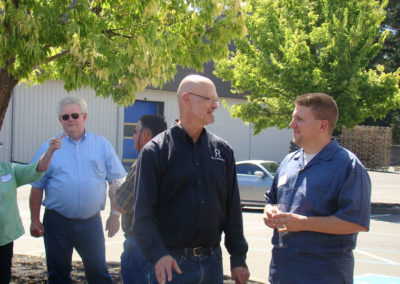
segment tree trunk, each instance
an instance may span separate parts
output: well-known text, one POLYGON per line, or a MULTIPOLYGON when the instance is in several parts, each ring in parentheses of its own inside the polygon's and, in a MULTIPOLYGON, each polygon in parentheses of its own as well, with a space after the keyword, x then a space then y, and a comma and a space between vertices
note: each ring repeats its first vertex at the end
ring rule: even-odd
POLYGON ((3 69, 0 69, 0 123, 0 132, 2 127, 4 119, 12 94, 14 88, 17 84, 19 80, 13 76, 13 75, 8 72, 7 68, 3 69))

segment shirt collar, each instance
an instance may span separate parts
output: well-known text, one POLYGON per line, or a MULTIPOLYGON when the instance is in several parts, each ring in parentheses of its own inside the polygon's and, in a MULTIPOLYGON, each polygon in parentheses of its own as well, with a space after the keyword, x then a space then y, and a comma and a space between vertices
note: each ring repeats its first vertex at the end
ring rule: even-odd
POLYGON ((84 135, 77 141, 73 140, 72 138, 68 136, 68 140, 72 143, 78 144, 87 139, 88 133, 85 128, 84 135))
MULTIPOLYGON (((331 142, 324 147, 312 160, 320 159, 323 160, 331 160, 336 151, 336 147, 337 148, 339 144, 337 140, 335 138, 331 138, 331 142)), ((304 149, 302 148, 294 155, 294 159, 296 159, 303 158, 304 153, 304 149)))
MULTIPOLYGON (((176 121, 175 121, 172 123, 171 130, 172 131, 178 134, 181 139, 183 139, 183 141, 187 143, 194 144, 191 136, 189 136, 182 126, 176 121)), ((206 135, 207 131, 205 127, 203 127, 203 128, 198 141, 196 142, 199 143, 200 143, 202 139, 202 137, 206 135)))

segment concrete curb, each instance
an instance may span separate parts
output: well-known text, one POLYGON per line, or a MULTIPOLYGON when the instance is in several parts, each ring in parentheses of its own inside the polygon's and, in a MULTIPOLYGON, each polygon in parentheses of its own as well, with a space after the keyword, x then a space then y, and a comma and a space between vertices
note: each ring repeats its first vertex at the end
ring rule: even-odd
POLYGON ((373 202, 375 203, 371 203, 371 214, 387 214, 400 215, 400 204, 395 204, 397 203, 391 204, 393 203, 377 203, 373 202))

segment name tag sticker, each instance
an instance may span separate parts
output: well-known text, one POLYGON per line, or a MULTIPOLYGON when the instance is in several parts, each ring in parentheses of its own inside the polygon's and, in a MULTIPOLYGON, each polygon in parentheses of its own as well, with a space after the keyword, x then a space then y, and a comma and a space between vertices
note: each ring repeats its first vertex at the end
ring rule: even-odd
POLYGON ((8 174, 1 177, 3 183, 10 181, 12 178, 11 174, 8 174))
POLYGON ((287 181, 288 176, 287 175, 283 175, 279 177, 278 183, 278 187, 285 185, 287 181))

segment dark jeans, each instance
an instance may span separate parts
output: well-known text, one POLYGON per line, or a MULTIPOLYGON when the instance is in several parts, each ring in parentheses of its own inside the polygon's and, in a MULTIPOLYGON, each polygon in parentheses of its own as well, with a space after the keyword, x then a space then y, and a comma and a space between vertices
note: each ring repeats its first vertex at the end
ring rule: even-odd
POLYGON ((135 283, 140 284, 151 283, 149 278, 154 277, 154 267, 144 256, 141 250, 136 241, 133 237, 128 237, 124 243, 124 250, 121 256, 121 273, 122 279, 124 284, 131 284, 135 283))
POLYGON ((0 247, 0 283, 3 284, 7 283, 8 284, 10 281, 11 274, 11 270, 13 251, 13 242, 12 242, 0 247))
POLYGON ((68 219, 53 211, 46 210, 44 215, 43 222, 45 232, 44 236, 48 273, 48 283, 71 283, 71 277, 70 277, 73 248, 75 248, 82 259, 86 277, 89 283, 97 284, 104 283, 112 283, 112 279, 108 271, 105 260, 105 243, 101 219, 99 214, 89 219, 84 220, 68 219))
MULTIPOLYGON (((223 284, 222 254, 220 246, 219 248, 214 249, 210 255, 198 257, 187 255, 180 255, 172 253, 171 252, 171 256, 175 258, 183 274, 177 274, 173 269, 172 282, 167 283, 184 284, 188 283, 192 284, 196 283, 203 284, 223 284)), ((151 283, 156 284, 157 282, 154 276, 151 283)))

